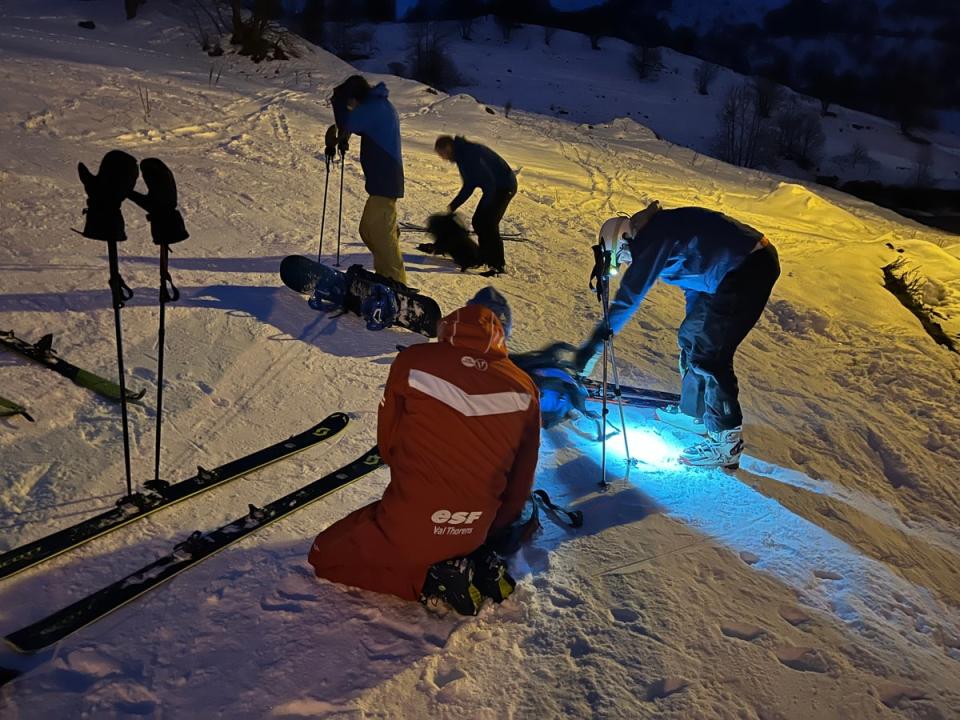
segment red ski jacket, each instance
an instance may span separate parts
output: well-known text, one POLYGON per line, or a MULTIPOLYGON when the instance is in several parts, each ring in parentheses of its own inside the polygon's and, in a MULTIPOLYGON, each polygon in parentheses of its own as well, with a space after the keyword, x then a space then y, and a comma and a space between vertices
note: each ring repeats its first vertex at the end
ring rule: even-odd
POLYGON ((483 544, 489 531, 508 525, 520 515, 533 483, 539 448, 539 400, 533 381, 508 359, 503 329, 490 309, 472 304, 447 316, 441 323, 438 343, 416 345, 402 351, 391 367, 378 417, 378 447, 392 474, 382 499, 349 515, 319 534, 308 557, 320 577, 413 600, 418 598, 429 567, 439 561, 468 554, 483 544))

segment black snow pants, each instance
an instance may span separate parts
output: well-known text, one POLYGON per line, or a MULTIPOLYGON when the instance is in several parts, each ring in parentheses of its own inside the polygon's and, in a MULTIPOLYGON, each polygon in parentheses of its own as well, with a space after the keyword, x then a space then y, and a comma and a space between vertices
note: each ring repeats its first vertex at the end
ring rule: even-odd
POLYGON ((738 383, 733 364, 736 349, 759 319, 780 273, 778 254, 774 246, 768 245, 750 254, 737 268, 727 273, 714 294, 690 291, 686 292, 686 316, 678 331, 678 342, 680 350, 681 394, 680 408, 685 414, 703 419, 706 430, 716 432, 741 426, 743 419, 738 397, 738 383))
POLYGON ((479 247, 480 261, 493 269, 502 271, 505 266, 503 242, 499 230, 499 224, 503 217, 508 206, 515 194, 515 189, 507 190, 499 189, 489 194, 484 194, 477 206, 472 219, 472 225, 477 234, 479 247))

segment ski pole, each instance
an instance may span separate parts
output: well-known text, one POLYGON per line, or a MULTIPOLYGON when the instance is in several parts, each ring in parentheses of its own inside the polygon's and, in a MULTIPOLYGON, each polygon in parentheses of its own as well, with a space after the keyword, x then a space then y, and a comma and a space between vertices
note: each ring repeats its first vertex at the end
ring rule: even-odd
POLYGON ((329 157, 325 157, 325 168, 326 168, 324 188, 321 221, 318 256, 318 262, 322 262, 322 251, 324 235, 325 221, 330 170, 330 163, 331 161, 329 157))
POLYGON ((157 396, 157 419, 155 449, 154 481, 159 482, 160 478, 159 470, 160 466, 162 415, 162 396, 164 381, 165 321, 165 310, 167 302, 176 302, 179 298, 179 291, 173 283, 168 268, 169 244, 161 244, 160 249, 160 272, 158 349, 157 396))
POLYGON ((150 223, 153 242, 160 247, 159 320, 158 343, 157 398, 157 412, 154 475, 148 486, 156 488, 165 484, 160 477, 165 344, 165 309, 167 304, 178 300, 180 295, 169 272, 169 246, 189 237, 181 215, 176 208, 177 203, 176 184, 173 174, 160 159, 148 158, 141 162, 140 167, 148 192, 143 194, 131 189, 130 198, 148 213, 147 218, 150 223))
POLYGON ((343 192, 344 176, 345 152, 341 150, 340 155, 341 160, 340 165, 340 183, 339 200, 338 219, 337 240, 336 267, 340 266, 341 229, 342 223, 342 212, 343 192))
POLYGON ((122 331, 120 311, 133 296, 133 292, 125 283, 119 273, 118 254, 117 242, 112 240, 108 242, 108 253, 110 273, 109 283, 111 291, 114 314, 116 343, 118 355, 119 382, 121 399, 121 411, 123 431, 123 446, 127 494, 132 496, 132 485, 127 401, 127 394, 125 384, 125 371, 123 359, 123 348, 122 331))
POLYGON ((334 124, 329 127, 325 135, 325 149, 324 153, 325 167, 325 179, 320 234, 318 257, 318 262, 322 262, 322 250, 324 235, 326 210, 328 193, 330 170, 330 166, 335 156, 338 133, 337 126, 334 124))
POLYGON ((108 245, 109 281, 114 316, 120 392, 124 458, 127 494, 132 495, 132 485, 129 434, 121 320, 120 311, 133 296, 133 292, 120 276, 117 243, 126 240, 124 221, 120 205, 132 190, 139 174, 136 158, 121 150, 112 150, 104 155, 97 175, 93 175, 82 162, 78 164, 78 173, 87 195, 86 219, 82 235, 87 238, 106 241, 108 245))

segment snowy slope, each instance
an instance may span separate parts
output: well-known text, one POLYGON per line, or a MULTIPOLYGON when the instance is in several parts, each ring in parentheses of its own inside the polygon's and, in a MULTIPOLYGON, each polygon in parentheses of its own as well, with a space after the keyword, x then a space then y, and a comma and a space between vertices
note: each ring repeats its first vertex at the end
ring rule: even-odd
MULTIPOLYGON (((697 94, 694 74, 701 61, 665 48, 661 50, 663 69, 655 80, 638 81, 629 61, 634 46, 618 39, 602 38, 600 51, 592 50, 587 36, 558 30, 549 47, 544 44, 542 27, 527 26, 515 31, 509 43, 504 42, 492 19, 478 23, 469 42, 461 40, 455 24, 449 24, 448 54, 465 81, 461 89, 486 103, 502 107, 509 103, 515 108, 560 117, 575 122, 597 124, 625 117, 635 119, 668 141, 714 155, 719 113, 728 89, 745 81, 743 76, 722 68, 707 96, 697 94)), ((938 187, 960 188, 960 137, 946 132, 925 132, 933 144, 921 147, 902 136, 894 122, 837 106, 830 106, 836 117, 822 118, 825 137, 822 162, 810 175, 835 175, 844 180, 874 180, 910 186, 916 182, 919 156, 929 151, 929 170, 938 187), (858 142, 868 150, 869 159, 852 166, 844 161, 858 142)), ((375 27, 375 57, 360 63, 361 68, 386 73, 391 62, 406 62, 409 44, 406 24, 383 24, 375 27)), ((800 107, 819 114, 819 101, 785 90, 785 98, 796 97, 800 107)), ((806 175, 797 168, 785 167, 783 171, 806 175)))
MULTIPOLYGON (((881 267, 905 249, 944 289, 938 309, 957 318, 960 263, 953 240, 860 201, 730 167, 663 141, 628 118, 592 127, 530 111, 491 115, 468 95, 433 95, 416 83, 385 76, 401 116, 408 194, 400 203, 401 219, 420 222, 456 192, 457 174, 431 152, 435 135, 456 130, 493 145, 520 171, 520 191, 504 223, 531 240, 507 245, 509 273, 495 282, 514 304, 514 350, 585 336, 598 312, 586 287, 592 238, 601 219, 656 197, 670 207, 693 203, 724 210, 764 230, 780 250, 783 273, 768 309, 739 354, 749 459, 737 473, 682 471, 672 458, 688 440, 631 411, 630 447, 643 463, 606 493, 598 492, 599 450, 571 429, 545 432, 537 485, 586 513, 586 527, 573 533, 551 522, 513 564, 521 583, 515 598, 472 619, 432 615, 419 606, 314 580, 304 560, 314 533, 380 494, 388 478, 385 470, 257 534, 61 644, 24 678, 0 690, 0 717, 304 718, 308 717, 955 718, 960 704, 960 591, 958 357, 935 344, 882 285, 881 267), (684 688, 658 700, 660 682, 684 688)), ((316 252, 324 173, 320 138, 332 116, 325 98, 351 68, 318 49, 290 63, 254 65, 239 57, 211 60, 198 51, 175 6, 153 0, 128 24, 112 0, 81 4, 44 0, 30 4, 0 2, 2 233, 0 248, 0 325, 30 338, 54 331, 63 356, 106 374, 115 372, 104 247, 75 235, 84 201, 75 162, 94 164, 111 147, 162 158, 176 173, 191 238, 175 249, 172 271, 184 297, 168 309, 164 468, 173 480, 296 432, 336 409, 354 417, 342 439, 165 511, 0 584, 0 632, 8 633, 165 553, 194 529, 211 529, 352 459, 374 441, 377 401, 397 344, 420 339, 402 331, 366 332, 357 317, 324 318, 279 284, 276 271, 283 255, 316 252), (98 22, 94 33, 75 27, 89 16, 98 22), (147 115, 137 88, 150 91, 147 115)), ((118 410, 57 376, 5 354, 0 357, 2 395, 27 402, 38 421, 0 420, 0 549, 8 549, 110 506, 123 489, 118 410)), ((156 252, 140 212, 128 211, 121 272, 137 295, 123 312, 130 382, 148 389, 144 408, 132 409, 134 464, 142 481, 152 465, 156 350, 156 252)), ((625 380, 670 389, 675 387, 675 332, 683 307, 677 292, 659 285, 617 344, 625 380)), ((451 311, 486 282, 413 250, 405 244, 412 282, 451 311)), ((364 195, 354 148, 345 168, 343 262, 370 261, 355 232, 364 195)), ((596 83, 571 77, 565 90, 570 107, 589 107, 596 83)), ((621 449, 614 443, 614 475, 624 473, 621 449)), ((332 213, 324 250, 333 253, 332 213)), ((0 665, 19 660, 2 651, 0 665)))

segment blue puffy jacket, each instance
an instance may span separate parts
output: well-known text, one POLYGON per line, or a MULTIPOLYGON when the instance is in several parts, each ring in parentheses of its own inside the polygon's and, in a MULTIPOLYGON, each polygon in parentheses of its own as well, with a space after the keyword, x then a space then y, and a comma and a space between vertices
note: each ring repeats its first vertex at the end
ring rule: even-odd
POLYGON ((491 196, 496 191, 516 192, 517 187, 516 176, 508 164, 495 152, 482 144, 471 142, 458 135, 454 140, 454 157, 462 179, 462 188, 450 204, 451 210, 456 210, 468 199, 475 189, 479 187, 485 196, 491 196))
POLYGON ((335 95, 333 102, 334 115, 341 139, 355 133, 361 136, 360 160, 365 180, 365 188, 368 194, 392 198, 401 198, 404 194, 404 178, 398 113, 389 100, 387 87, 381 82, 372 88, 366 98, 352 111, 347 110, 346 103, 335 95))
POLYGON ((630 243, 632 262, 624 274, 610 308, 610 321, 613 332, 619 332, 632 315, 658 277, 665 282, 682 288, 688 295, 692 292, 714 293, 726 274, 740 265, 763 237, 762 233, 722 213, 696 207, 658 211, 630 243))

